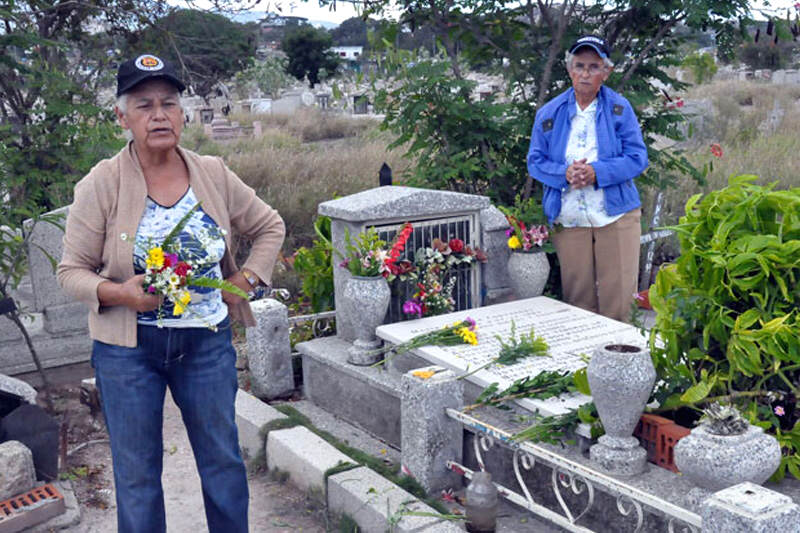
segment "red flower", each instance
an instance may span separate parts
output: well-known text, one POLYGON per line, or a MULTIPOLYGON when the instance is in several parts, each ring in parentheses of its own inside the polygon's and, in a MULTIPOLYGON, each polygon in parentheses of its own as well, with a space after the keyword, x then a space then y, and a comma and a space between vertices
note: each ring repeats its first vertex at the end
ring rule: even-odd
POLYGON ((723 150, 720 144, 718 143, 712 143, 710 147, 711 152, 714 157, 721 158, 723 155, 723 150))
POLYGON ((684 101, 682 99, 678 99, 676 102, 676 106, 679 108, 683 107, 684 105, 684 101))
POLYGON ((464 243, 461 239, 455 238, 450 240, 448 244, 453 253, 457 253, 462 252, 464 249, 464 243))
POLYGON ((181 261, 175 266, 174 271, 178 276, 185 277, 192 268, 188 263, 181 261))

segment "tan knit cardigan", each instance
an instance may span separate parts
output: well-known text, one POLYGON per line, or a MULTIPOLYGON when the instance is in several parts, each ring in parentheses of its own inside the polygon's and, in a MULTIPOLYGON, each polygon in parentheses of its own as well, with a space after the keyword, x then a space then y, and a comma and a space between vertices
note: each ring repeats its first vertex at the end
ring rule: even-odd
MULTIPOLYGON (((137 344, 137 312, 124 306, 100 307, 97 292, 98 285, 107 280, 122 283, 134 275, 133 258, 135 235, 144 210, 147 193, 144 177, 131 142, 116 155, 99 163, 74 187, 74 199, 67 216, 62 259, 57 268, 58 281, 66 293, 90 307, 89 328, 91 338, 111 344, 134 348, 137 344)), ((177 148, 189 170, 189 182, 204 211, 224 230, 226 250, 221 262, 222 274, 226 278, 237 271, 232 244, 232 231, 252 240, 250 255, 243 266, 252 271, 263 281, 269 281, 285 234, 284 224, 277 212, 256 196, 255 191, 244 183, 217 157, 201 156, 185 149, 177 148)), ((248 302, 243 301, 229 309, 231 317, 249 326, 255 322, 248 302)))

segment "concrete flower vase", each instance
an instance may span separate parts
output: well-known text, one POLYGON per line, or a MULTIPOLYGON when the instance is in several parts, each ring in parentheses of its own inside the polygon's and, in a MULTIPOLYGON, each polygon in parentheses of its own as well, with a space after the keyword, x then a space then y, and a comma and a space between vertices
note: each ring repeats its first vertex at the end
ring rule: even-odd
POLYGON ((529 298, 542 295, 546 283, 550 272, 550 266, 545 252, 524 252, 512 251, 509 258, 507 266, 510 282, 515 293, 518 298, 529 298))
POLYGON ((646 452, 632 434, 640 418, 655 382, 656 374, 648 349, 638 346, 623 344, 610 344, 600 346, 595 351, 586 371, 593 399, 606 432, 590 450, 590 458, 608 472, 623 476, 636 475, 644 471, 646 462, 646 452))
POLYGON ((777 470, 781 459, 781 448, 776 438, 764 433, 763 429, 757 426, 749 425, 746 432, 738 435, 718 435, 711 433, 706 425, 699 425, 677 443, 674 450, 675 463, 681 473, 697 486, 713 492, 747 481, 757 484, 762 484, 777 470))
POLYGON ((362 277, 354 276, 346 281, 342 300, 337 311, 345 314, 349 323, 353 324, 356 339, 353 344, 348 350, 348 363, 364 366, 374 364, 380 360, 381 354, 372 353, 381 346, 381 342, 375 335, 376 328, 383 324, 390 300, 390 291, 387 281, 382 277, 362 277))

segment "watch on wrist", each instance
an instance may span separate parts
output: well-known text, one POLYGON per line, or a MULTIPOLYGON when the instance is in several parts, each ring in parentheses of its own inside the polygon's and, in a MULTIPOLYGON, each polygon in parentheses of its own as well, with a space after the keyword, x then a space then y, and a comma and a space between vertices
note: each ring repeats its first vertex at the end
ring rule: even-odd
POLYGON ((260 285, 260 281, 258 277, 251 271, 247 269, 242 269, 241 272, 243 276, 249 284, 251 289, 256 287, 260 285))

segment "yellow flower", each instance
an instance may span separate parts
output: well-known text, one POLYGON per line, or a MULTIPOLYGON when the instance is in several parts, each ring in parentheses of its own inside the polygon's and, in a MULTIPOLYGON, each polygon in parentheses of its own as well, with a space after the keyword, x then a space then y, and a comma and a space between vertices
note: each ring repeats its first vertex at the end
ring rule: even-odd
POLYGON ((512 249, 516 249, 521 247, 521 243, 519 239, 516 235, 513 235, 508 239, 507 243, 508 247, 512 249))
POLYGON ((423 380, 426 380, 432 377, 436 372, 432 370, 417 370, 412 372, 412 375, 419 378, 423 380))
POLYGON ((184 290, 179 297, 174 303, 173 315, 178 316, 182 314, 185 310, 191 300, 190 292, 184 290))
POLYGON ((164 253, 161 247, 155 247, 150 249, 148 253, 148 257, 146 259, 146 266, 151 267, 161 269, 164 263, 164 253))
POLYGON ((472 331, 466 327, 462 327, 455 331, 462 339, 466 343, 472 345, 477 345, 478 343, 477 339, 477 335, 472 331))

